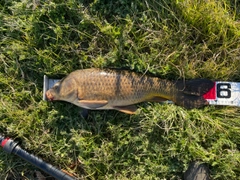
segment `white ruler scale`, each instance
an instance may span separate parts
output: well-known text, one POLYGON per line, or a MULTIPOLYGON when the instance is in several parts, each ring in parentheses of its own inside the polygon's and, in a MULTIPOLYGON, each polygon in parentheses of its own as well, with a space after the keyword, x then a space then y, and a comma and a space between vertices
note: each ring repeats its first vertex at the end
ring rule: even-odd
POLYGON ((216 81, 215 84, 215 86, 209 91, 205 94, 203 96, 209 103, 211 105, 219 105, 236 106, 240 106, 240 83, 238 82, 216 81))
MULTIPOLYGON (((236 82, 220 81, 216 81, 214 87, 208 91, 208 92, 203 95, 204 99, 206 99, 209 103, 211 105, 217 105, 236 106, 240 106, 240 82, 236 82)), ((43 95, 43 100, 47 100, 45 94, 47 90, 51 88, 54 84, 60 80, 61 79, 51 79, 44 75, 43 95)), ((173 102, 169 101, 167 102, 171 103, 173 102)))
POLYGON ((45 74, 44 76, 43 85, 43 100, 47 101, 45 100, 47 100, 45 93, 46 95, 46 91, 52 87, 53 87, 53 85, 59 81, 61 80, 59 79, 52 79, 48 78, 45 74))

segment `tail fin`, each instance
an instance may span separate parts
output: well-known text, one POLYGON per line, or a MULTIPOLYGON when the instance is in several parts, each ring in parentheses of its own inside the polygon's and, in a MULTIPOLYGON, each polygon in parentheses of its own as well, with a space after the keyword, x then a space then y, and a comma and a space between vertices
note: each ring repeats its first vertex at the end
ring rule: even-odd
POLYGON ((178 90, 178 94, 176 95, 175 104, 185 107, 187 109, 199 108, 203 106, 208 105, 208 101, 203 98, 203 95, 209 91, 214 85, 214 82, 210 80, 204 79, 194 79, 196 80, 191 80, 184 83, 182 82, 178 82, 177 85, 178 90))

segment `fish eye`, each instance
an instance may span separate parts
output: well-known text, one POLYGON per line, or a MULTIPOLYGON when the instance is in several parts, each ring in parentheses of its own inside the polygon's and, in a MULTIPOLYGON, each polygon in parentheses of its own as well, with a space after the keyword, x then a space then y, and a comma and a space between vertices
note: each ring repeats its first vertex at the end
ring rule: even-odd
POLYGON ((59 86, 54 86, 53 89, 58 89, 59 86))
POLYGON ((59 88, 59 83, 58 83, 56 84, 52 87, 55 91, 56 90, 59 88))

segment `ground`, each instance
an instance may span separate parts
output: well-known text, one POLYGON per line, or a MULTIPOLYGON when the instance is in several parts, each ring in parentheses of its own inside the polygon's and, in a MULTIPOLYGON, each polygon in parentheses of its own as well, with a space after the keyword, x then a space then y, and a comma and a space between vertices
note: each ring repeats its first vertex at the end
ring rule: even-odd
MULTIPOLYGON (((61 78, 74 70, 92 67, 103 68, 120 68, 132 70, 141 73, 148 73, 168 80, 205 78, 214 80, 240 81, 240 3, 235 0, 212 0, 204 1, 190 0, 186 1, 180 0, 147 0, 143 1, 111 0, 80 1, 72 0, 63 1, 59 0, 50 1, 28 0, 16 1, 0 1, 0 133, 19 141, 21 147, 59 168, 67 171, 80 179, 181 179, 190 162, 197 160, 208 164, 212 179, 237 179, 240 175, 240 107, 210 106, 200 109, 187 110, 173 104, 145 103, 140 104, 138 113, 134 115, 128 115, 115 111, 91 111, 87 119, 83 119, 80 115, 81 109, 71 104, 62 102, 47 102, 42 100, 43 84, 43 75, 53 78, 61 78)), ((0 179, 39 179, 41 175, 50 180, 49 176, 16 156, 0 151, 0 179)))

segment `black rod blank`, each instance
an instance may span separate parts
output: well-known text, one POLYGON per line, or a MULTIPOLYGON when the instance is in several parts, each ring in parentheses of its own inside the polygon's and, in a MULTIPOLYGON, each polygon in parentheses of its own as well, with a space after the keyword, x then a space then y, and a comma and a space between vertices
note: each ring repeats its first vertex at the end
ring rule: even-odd
POLYGON ((4 137, 0 135, 0 144, 3 148, 3 150, 11 154, 15 154, 23 159, 37 167, 45 172, 50 175, 59 180, 75 180, 75 178, 70 176, 62 171, 45 162, 41 159, 29 153, 24 150, 15 142, 12 139, 8 138, 4 138, 4 137))

